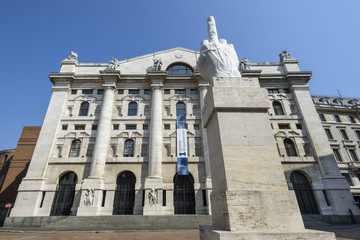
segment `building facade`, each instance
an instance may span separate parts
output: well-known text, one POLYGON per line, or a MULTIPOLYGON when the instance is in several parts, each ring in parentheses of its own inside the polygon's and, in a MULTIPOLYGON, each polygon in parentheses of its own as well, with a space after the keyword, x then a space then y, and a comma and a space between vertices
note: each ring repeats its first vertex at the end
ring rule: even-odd
MULTIPOLYGON (((143 215, 211 214, 209 197, 212 188, 207 139, 207 133, 202 121, 202 110, 209 85, 196 70, 198 52, 182 48, 175 48, 122 61, 112 60, 108 63, 79 63, 76 54, 72 52, 68 58, 61 62, 61 70, 57 73, 50 73, 49 77, 54 85, 50 102, 28 172, 19 189, 17 200, 11 216, 96 215, 136 214, 143 215), (186 116, 188 164, 189 175, 177 175, 177 116, 186 116)), ((355 214, 360 214, 353 200, 346 179, 341 175, 320 120, 310 96, 307 84, 311 77, 311 72, 300 71, 298 61, 284 51, 280 56, 280 62, 253 63, 244 58, 239 66, 243 78, 256 78, 262 88, 267 89, 269 107, 268 114, 278 152, 289 188, 295 191, 302 214, 348 215, 349 209, 355 214)))
POLYGON ((351 191, 357 204, 360 200, 360 173, 359 169, 360 165, 359 161, 360 159, 360 115, 359 100, 339 97, 313 96, 313 100, 323 127, 326 133, 330 145, 342 175, 346 178, 350 186, 351 191))

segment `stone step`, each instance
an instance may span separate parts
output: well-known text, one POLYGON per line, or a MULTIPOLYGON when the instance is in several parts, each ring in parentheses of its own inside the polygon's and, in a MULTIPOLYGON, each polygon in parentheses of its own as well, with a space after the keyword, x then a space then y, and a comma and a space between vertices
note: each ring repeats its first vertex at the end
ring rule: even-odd
POLYGON ((59 229, 82 229, 86 230, 93 229, 102 230, 100 229, 127 230, 136 230, 140 229, 144 230, 149 229, 198 229, 200 225, 212 225, 212 220, 210 215, 182 215, 160 216, 130 215, 119 215, 117 216, 90 216, 86 217, 80 216, 62 216, 40 217, 10 217, 6 219, 4 226, 8 228, 25 227, 40 227, 50 229, 54 228, 59 229))

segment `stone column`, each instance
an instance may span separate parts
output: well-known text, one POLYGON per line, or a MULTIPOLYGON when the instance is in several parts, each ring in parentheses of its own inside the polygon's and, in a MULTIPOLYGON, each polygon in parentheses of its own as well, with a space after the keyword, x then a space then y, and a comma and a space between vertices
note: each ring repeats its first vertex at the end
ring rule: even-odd
POLYGON ((205 164, 205 171, 206 177, 205 182, 206 194, 206 198, 208 207, 208 211, 211 216, 211 207, 210 194, 212 190, 211 174, 210 163, 209 155, 208 142, 206 128, 204 128, 204 120, 203 116, 204 102, 205 97, 208 90, 209 84, 207 83, 199 83, 200 102, 201 122, 202 143, 203 149, 203 156, 205 164))
POLYGON ((211 83, 211 87, 206 95, 203 113, 204 126, 207 130, 213 191, 211 195, 213 227, 201 226, 200 233, 201 239, 314 239, 335 239, 334 233, 327 233, 305 230, 294 192, 289 190, 284 175, 279 155, 276 146, 268 115, 269 104, 267 100, 267 93, 265 89, 260 87, 257 72, 248 77, 215 77, 211 83))
POLYGON ((111 123, 114 101, 114 92, 116 88, 116 84, 104 84, 104 90, 103 101, 100 114, 97 131, 96 132, 96 136, 93 154, 89 178, 103 178, 106 158, 110 142, 111 123))
POLYGON ((104 91, 103 100, 99 119, 92 159, 89 177, 83 181, 80 204, 77 213, 78 216, 92 216, 101 214, 101 207, 104 185, 104 173, 106 160, 110 142, 111 125, 114 101, 114 92, 116 88, 116 81, 120 78, 120 73, 117 71, 100 71, 101 74, 104 80, 104 85, 103 83, 104 91), (92 205, 86 206, 84 204, 86 196, 87 190, 93 190, 94 193, 92 205))
POLYGON ((36 145, 26 176, 22 181, 19 187, 15 206, 11 213, 11 217, 22 216, 36 216, 39 208, 42 196, 42 192, 45 182, 46 171, 49 157, 51 156, 60 126, 61 118, 65 109, 70 89, 70 78, 66 79, 63 75, 58 77, 56 74, 50 75, 50 79, 54 82, 54 86, 52 89, 52 95, 50 101, 36 145))
POLYGON ((143 210, 143 215, 163 215, 162 198, 163 183, 162 172, 162 163, 163 141, 163 120, 162 122, 163 114, 163 102, 162 98, 163 90, 162 92, 163 81, 167 73, 163 71, 149 71, 148 74, 151 80, 152 93, 151 104, 150 134, 149 139, 149 151, 148 174, 147 179, 146 177, 144 186, 145 190, 145 202, 143 210), (155 189, 157 193, 157 197, 158 199, 157 204, 150 204, 149 199, 149 194, 151 189, 155 189))
POLYGON ((162 113, 162 87, 159 85, 152 85, 152 98, 150 127, 149 148, 149 162, 148 177, 153 178, 161 178, 162 159, 163 141, 163 133, 162 128, 163 130, 162 113))
POLYGON ((323 128, 309 92, 309 88, 306 84, 306 79, 296 78, 289 79, 292 85, 291 90, 296 101, 297 107, 301 115, 304 127, 305 128, 315 155, 318 161, 319 167, 320 168, 325 189, 327 190, 333 212, 336 215, 348 215, 351 208, 353 214, 358 215, 360 214, 359 208, 354 203, 353 197, 350 191, 349 186, 345 179, 341 174, 333 154, 333 152, 328 142, 328 139, 323 128))

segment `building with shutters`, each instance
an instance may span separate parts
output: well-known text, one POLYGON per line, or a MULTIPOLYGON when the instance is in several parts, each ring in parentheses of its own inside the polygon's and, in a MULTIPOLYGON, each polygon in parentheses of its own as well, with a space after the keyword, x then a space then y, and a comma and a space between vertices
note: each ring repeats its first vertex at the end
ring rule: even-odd
MULTIPOLYGON (((195 69, 199 52, 179 47, 121 61, 113 59, 108 63, 81 63, 73 52, 63 61, 59 72, 48 74, 53 86, 52 95, 35 150, 26 176, 20 186, 12 217, 74 215, 83 216, 131 214, 138 215, 211 214, 210 194, 212 190, 206 129, 202 125, 202 110, 209 85, 195 69), (187 138, 188 175, 177 175, 177 116, 186 116, 187 138)), ((302 214, 348 215, 350 209, 355 215, 360 213, 353 200, 346 179, 341 175, 321 122, 316 111, 320 111, 318 105, 314 106, 307 83, 311 77, 311 72, 301 71, 297 60, 284 51, 280 55, 280 61, 260 63, 241 61, 240 68, 243 79, 255 77, 261 87, 267 90, 269 107, 268 114, 275 142, 289 188, 295 191, 302 214)), ((359 123, 359 115, 354 115, 355 121, 359 123)))

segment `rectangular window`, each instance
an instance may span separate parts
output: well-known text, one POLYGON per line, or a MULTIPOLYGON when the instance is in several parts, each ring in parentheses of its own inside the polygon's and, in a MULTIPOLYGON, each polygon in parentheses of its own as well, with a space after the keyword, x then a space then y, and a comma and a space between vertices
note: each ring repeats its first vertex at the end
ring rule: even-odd
POLYGON ((122 94, 120 95, 124 94, 124 89, 118 89, 118 94, 122 94))
POLYGON ((83 89, 82 92, 82 94, 92 94, 93 92, 93 90, 91 89, 83 89))
POLYGON ((170 94, 170 89, 164 89, 164 94, 170 94))
POLYGON ((175 94, 186 94, 186 90, 184 89, 175 89, 175 94))
POLYGON ((119 125, 117 124, 115 125, 113 125, 113 130, 119 130, 119 125))
POLYGON ((150 94, 151 92, 151 90, 149 89, 145 89, 144 92, 144 94, 150 94))
POLYGON ((77 90, 75 89, 73 90, 71 90, 71 94, 73 95, 77 94, 77 90))
POLYGON ((97 130, 97 125, 92 125, 92 130, 97 130))
POLYGON ((194 125, 194 130, 199 130, 199 125, 194 125))
POLYGON ((143 125, 143 130, 148 130, 148 125, 143 125))
POLYGON ((337 122, 341 122, 341 120, 339 116, 340 115, 334 115, 335 121, 337 122))
POLYGON ((163 190, 162 202, 163 206, 166 206, 166 190, 163 190))
POLYGON ((290 129, 290 124, 278 124, 280 130, 281 129, 290 129))
POLYGON ((345 173, 342 173, 342 174, 345 178, 347 182, 348 182, 350 186, 353 186, 353 183, 351 179, 349 174, 345 173))
POLYGON ((333 137, 331 133, 330 129, 325 129, 326 134, 328 138, 329 139, 333 139, 333 137))
POLYGON ((320 120, 322 121, 326 121, 324 114, 319 114, 320 120))
POLYGON ((298 123, 296 125, 297 130, 298 129, 302 129, 302 124, 298 123))
POLYGON ((130 94, 139 94, 139 90, 137 89, 129 89, 128 92, 130 94))
POLYGON ((203 206, 207 206, 207 204, 206 191, 204 188, 202 191, 203 205, 203 206))
POLYGON ((190 94, 197 94, 197 89, 191 89, 190 92, 190 94))
POLYGON ((351 157, 353 161, 358 161, 358 158, 354 150, 350 149, 349 152, 351 157))
POLYGON ((357 130, 355 131, 358 139, 360 140, 360 130, 357 130))
POLYGON ((104 90, 102 89, 98 89, 97 92, 97 94, 102 95, 104 92, 104 90))
POLYGON ((348 136, 345 130, 344 129, 340 129, 341 134, 344 140, 349 140, 348 136))
POLYGON ((69 125, 62 125, 62 130, 67 130, 68 126, 69 125))
POLYGON ((75 125, 75 130, 85 130, 85 125, 75 125))
POLYGON ((277 89, 268 89, 268 93, 271 94, 278 94, 279 92, 279 90, 277 89))
POLYGON ((286 93, 290 93, 290 90, 288 89, 283 89, 283 92, 286 93))
POLYGON ((353 116, 347 116, 349 117, 349 121, 352 123, 356 123, 356 122, 353 116))
POLYGON ((164 129, 166 130, 170 130, 170 124, 164 124, 164 129))
POLYGON ((342 159, 338 149, 333 149, 333 153, 336 160, 336 161, 341 162, 342 162, 342 159))
POLYGON ((126 124, 126 130, 136 130, 136 125, 133 124, 129 125, 131 124, 126 124))

